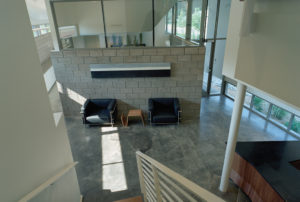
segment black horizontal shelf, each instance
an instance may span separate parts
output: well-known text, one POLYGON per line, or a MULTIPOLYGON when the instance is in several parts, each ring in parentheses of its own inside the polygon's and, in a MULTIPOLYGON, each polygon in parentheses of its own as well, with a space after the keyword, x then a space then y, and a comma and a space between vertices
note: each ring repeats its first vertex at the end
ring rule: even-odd
POLYGON ((91 74, 92 78, 121 78, 142 77, 170 77, 171 71, 171 67, 170 63, 128 63, 126 64, 91 64, 90 67, 91 74))

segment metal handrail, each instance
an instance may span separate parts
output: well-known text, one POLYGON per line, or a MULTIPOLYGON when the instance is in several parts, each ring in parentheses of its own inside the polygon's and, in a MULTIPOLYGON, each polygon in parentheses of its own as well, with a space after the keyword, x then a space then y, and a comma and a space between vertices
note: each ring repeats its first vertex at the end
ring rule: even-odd
POLYGON ((70 170, 72 168, 76 165, 78 164, 78 162, 75 162, 71 163, 65 167, 55 175, 51 177, 39 186, 29 193, 19 200, 18 202, 27 202, 31 199, 36 196, 44 190, 49 186, 54 183, 70 170))
MULTIPOLYGON (((167 185, 165 184, 169 182, 163 178, 158 177, 162 175, 160 173, 168 177, 172 180, 181 185, 187 190, 192 193, 191 196, 194 195, 206 201, 211 202, 224 202, 224 200, 203 188, 191 181, 179 174, 167 167, 143 153, 139 151, 136 152, 136 153, 138 169, 140 181, 141 191, 143 193, 144 197, 144 201, 148 201, 147 192, 147 190, 145 186, 145 181, 143 173, 143 161, 147 161, 151 164, 153 173, 156 175, 157 171, 159 171, 158 176, 154 177, 151 179, 154 183, 155 187, 158 188, 162 185, 163 185, 161 189, 167 185)), ((163 201, 165 200, 161 198, 162 194, 166 194, 167 193, 163 190, 157 190, 156 188, 156 201, 163 201)), ((184 195, 187 195, 186 191, 179 190, 179 192, 184 193, 184 195)), ((179 186, 175 186, 175 188, 179 189, 180 187, 179 186)))

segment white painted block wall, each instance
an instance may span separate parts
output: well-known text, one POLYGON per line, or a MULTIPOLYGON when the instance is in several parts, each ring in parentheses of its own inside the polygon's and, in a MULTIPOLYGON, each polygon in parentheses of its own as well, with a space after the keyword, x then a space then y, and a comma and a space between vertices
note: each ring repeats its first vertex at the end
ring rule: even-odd
MULTIPOLYGON (((25 1, 20 1, 2 0, 0 3, 0 24, 1 28, 0 37, 0 93, 1 97, 0 102, 0 110, 1 114, 0 121, 0 201, 10 202, 18 200, 38 186, 61 169, 73 161, 69 142, 65 126, 63 119, 61 119, 56 128, 48 99, 48 95, 44 81, 39 59, 37 52, 25 3, 25 1)), ((52 193, 58 201, 79 201, 80 195, 76 174, 77 173, 73 172, 66 176, 66 180, 69 186, 52 193)), ((48 201, 43 194, 41 201, 48 201)))
POLYGON ((300 81, 299 77, 300 73, 299 63, 300 43, 299 37, 300 31, 299 23, 300 13, 298 12, 300 5, 300 1, 288 1, 282 0, 274 1, 270 0, 262 1, 256 1, 232 1, 228 35, 223 70, 224 75, 233 79, 238 80, 273 98, 278 100, 289 106, 298 110, 300 109, 300 96, 299 91, 300 81))

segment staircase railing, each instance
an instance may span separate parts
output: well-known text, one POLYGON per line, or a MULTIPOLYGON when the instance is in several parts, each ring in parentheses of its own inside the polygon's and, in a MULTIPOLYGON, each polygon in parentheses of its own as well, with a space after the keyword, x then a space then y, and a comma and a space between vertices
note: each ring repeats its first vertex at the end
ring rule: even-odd
POLYGON ((180 202, 187 201, 197 202, 201 201, 216 202, 224 202, 224 200, 215 195, 177 173, 148 156, 138 151, 136 153, 138 170, 141 189, 145 202, 155 202, 176 201, 180 202))

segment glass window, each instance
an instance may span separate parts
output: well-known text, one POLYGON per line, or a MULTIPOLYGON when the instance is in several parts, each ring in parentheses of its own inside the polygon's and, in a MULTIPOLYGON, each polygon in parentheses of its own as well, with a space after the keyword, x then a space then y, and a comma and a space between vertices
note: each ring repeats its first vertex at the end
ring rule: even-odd
POLYGON ((211 43, 206 43, 205 46, 206 51, 205 52, 204 66, 203 75, 203 81, 202 88, 206 93, 207 89, 208 82, 209 68, 210 55, 211 51, 211 43))
MULTIPOLYGON (((105 21, 107 36, 108 47, 141 46, 153 46, 153 28, 152 5, 152 0, 115 0, 113 1, 104 1, 104 7, 105 21)), ((161 16, 160 20, 155 23, 161 25, 162 34, 165 33, 165 18, 161 16), (161 24, 158 23, 161 22, 161 24)), ((165 10, 165 16, 168 11, 169 9, 165 10)))
POLYGON ((254 95, 253 102, 253 109, 258 112, 266 116, 267 115, 270 104, 270 103, 259 97, 255 96, 254 95))
POLYGON ((247 92, 246 93, 244 103, 245 106, 250 107, 251 101, 253 95, 251 93, 247 92))
MULTIPOLYGON (((174 10, 176 3, 176 1, 162 0, 154 0, 154 9, 155 13, 154 20, 155 42, 155 46, 160 47, 164 47, 175 46, 178 44, 173 43, 173 34, 174 24, 173 26, 174 20, 174 10)), ((150 8, 152 7, 151 2, 151 0, 150 1, 150 8)))
POLYGON ((43 24, 39 25, 32 25, 32 29, 34 37, 37 37, 41 35, 46 34, 50 32, 50 28, 49 24, 43 24))
POLYGON ((187 1, 181 1, 177 2, 176 19, 176 35, 180 37, 185 38, 186 34, 186 28, 187 12, 187 8, 188 4, 187 1))
POLYGON ((213 38, 214 36, 214 32, 215 24, 217 9, 217 0, 209 0, 207 6, 207 13, 206 24, 205 37, 208 38, 213 38))
POLYGON ((168 13, 166 19, 166 30, 168 33, 172 33, 172 21, 173 13, 173 9, 171 8, 168 13))
MULTIPOLYGON (((96 1, 89 1, 81 2, 60 2, 54 3, 54 5, 60 38, 63 48, 101 48, 105 47, 105 42, 104 27, 103 23, 101 3, 96 1)), ((115 11, 113 12, 107 12, 110 13, 116 13, 115 11)), ((118 22, 115 26, 119 26, 118 22)))
POLYGON ((291 116, 291 113, 275 105, 273 105, 271 110, 271 114, 270 118, 276 122, 277 122, 287 127, 288 127, 291 116))
POLYGON ((300 117, 296 116, 295 116, 292 122, 291 129, 293 131, 299 134, 300 134, 300 117))
POLYGON ((237 89, 236 86, 233 85, 229 83, 226 84, 225 94, 230 97, 234 99, 235 98, 237 89))
POLYGON ((202 0, 193 0, 192 3, 192 21, 191 26, 192 24, 191 31, 191 40, 200 42, 199 41, 200 39, 200 30, 201 22, 202 4, 202 0))
POLYGON ((228 25, 229 21, 229 17, 231 4, 231 0, 221 0, 220 3, 220 7, 218 20, 217 37, 218 38, 226 38, 227 34, 228 25))

